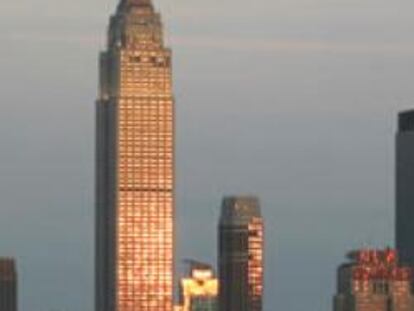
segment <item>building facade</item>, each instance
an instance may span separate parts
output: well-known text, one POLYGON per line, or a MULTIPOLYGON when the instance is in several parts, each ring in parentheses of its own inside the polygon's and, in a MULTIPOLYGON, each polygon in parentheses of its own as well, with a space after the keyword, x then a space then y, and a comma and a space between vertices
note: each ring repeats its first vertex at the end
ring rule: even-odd
POLYGON ((396 250, 387 250, 361 250, 350 253, 348 257, 350 261, 342 265, 338 270, 337 289, 337 293, 334 299, 334 311, 410 311, 414 310, 414 298, 411 291, 412 269, 400 266, 396 250))
POLYGON ((14 260, 9 258, 0 258, 0 311, 17 311, 18 306, 17 295, 17 272, 16 265, 14 260))
POLYGON ((180 286, 180 301, 181 311, 217 311, 219 282, 217 278, 215 277, 213 268, 206 264, 192 261, 188 263, 190 264, 188 276, 181 279, 180 286))
POLYGON ((258 311, 262 310, 263 291, 264 253, 264 227, 258 199, 254 197, 227 197, 223 201, 219 226, 219 255, 218 259, 219 269, 219 311, 258 311))
POLYGON ((121 0, 114 15, 110 19, 107 48, 100 56, 100 89, 97 104, 96 198, 96 311, 173 311, 174 224, 174 102, 172 92, 171 51, 163 44, 163 29, 160 16, 155 10, 150 0, 121 0))
POLYGON ((414 179, 414 110, 399 113, 398 131, 396 139, 396 246, 400 254, 403 263, 414 267, 414 179))

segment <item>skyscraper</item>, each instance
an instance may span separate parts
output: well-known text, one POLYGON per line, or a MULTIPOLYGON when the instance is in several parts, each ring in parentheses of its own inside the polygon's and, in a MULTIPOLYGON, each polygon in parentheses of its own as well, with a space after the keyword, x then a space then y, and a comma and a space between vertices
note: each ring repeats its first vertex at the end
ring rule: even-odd
POLYGON ((412 269, 403 267, 399 264, 397 252, 392 250, 362 250, 351 252, 348 257, 351 261, 342 265, 338 269, 338 291, 334 299, 334 311, 410 311, 414 310, 414 298, 411 292, 412 269))
POLYGON ((17 305, 18 307, 17 298, 17 274, 15 262, 13 259, 7 258, 0 258, 0 311, 17 311, 17 305))
POLYGON ((218 260, 219 268, 219 311, 260 311, 262 308, 263 288, 264 250, 264 228, 258 199, 254 197, 227 197, 223 201, 219 226, 219 256, 218 260))
POLYGON ((181 311, 217 311, 218 287, 219 289, 218 279, 215 277, 213 268, 206 264, 194 261, 188 261, 189 265, 189 272, 187 276, 181 279, 180 286, 180 297, 181 311))
POLYGON ((156 12, 150 0, 121 0, 114 15, 110 19, 107 48, 100 56, 100 90, 97 102, 96 235, 96 311, 170 311, 173 307, 174 211, 174 103, 172 91, 171 51, 164 46, 160 15, 156 12))
POLYGON ((400 254, 402 262, 414 268, 414 179, 414 110, 400 113, 398 131, 396 139, 396 246, 400 254))

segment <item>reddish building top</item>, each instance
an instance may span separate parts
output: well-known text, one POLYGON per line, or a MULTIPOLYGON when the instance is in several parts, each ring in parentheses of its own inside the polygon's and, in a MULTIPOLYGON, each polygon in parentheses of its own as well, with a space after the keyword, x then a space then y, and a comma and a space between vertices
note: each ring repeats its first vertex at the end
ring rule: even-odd
POLYGON ((12 281, 16 279, 16 273, 15 262, 13 259, 9 258, 0 258, 0 280, 5 281, 12 281))
POLYGON ((411 280, 413 276, 413 272, 410 268, 399 265, 398 251, 391 249, 380 250, 366 249, 350 252, 348 256, 353 262, 349 264, 353 267, 352 271, 354 280, 358 280, 365 281, 363 280, 405 281, 411 280))

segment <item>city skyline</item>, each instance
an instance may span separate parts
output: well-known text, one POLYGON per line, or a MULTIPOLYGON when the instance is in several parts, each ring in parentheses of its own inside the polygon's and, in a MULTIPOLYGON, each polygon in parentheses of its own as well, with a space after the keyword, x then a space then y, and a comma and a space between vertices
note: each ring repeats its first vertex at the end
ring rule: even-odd
MULTIPOLYGON (((411 86, 412 50, 411 43, 412 3, 398 0, 391 4, 384 1, 344 2, 297 0, 283 2, 264 1, 254 5, 249 1, 210 2, 188 1, 157 1, 157 7, 166 19, 169 41, 175 52, 174 66, 180 120, 178 150, 178 208, 180 253, 214 262, 215 232, 207 224, 217 220, 219 199, 226 193, 257 193, 262 199, 266 214, 271 224, 270 235, 278 238, 268 242, 270 268, 267 283, 272 291, 268 303, 279 302, 284 309, 301 310, 306 306, 329 311, 331 294, 334 290, 334 269, 341 260, 344 250, 369 245, 391 245, 393 240, 393 183, 395 118, 397 111, 412 108, 414 95, 411 86), (311 280, 321 275, 320 286, 312 286, 308 281, 298 284, 288 277, 294 271, 311 280), (299 302, 293 294, 295 289, 304 294, 299 302), (353 220, 352 233, 345 224, 353 220)), ((8 216, 0 219, 0 233, 9 238, 0 247, 2 254, 17 257, 24 270, 22 309, 91 308, 92 271, 92 181, 93 109, 90 104, 96 97, 96 51, 104 46, 103 30, 116 1, 67 2, 40 0, 36 4, 23 0, 1 4, 4 57, 0 60, 3 94, 0 139, 6 147, 1 155, 3 212, 8 216)))

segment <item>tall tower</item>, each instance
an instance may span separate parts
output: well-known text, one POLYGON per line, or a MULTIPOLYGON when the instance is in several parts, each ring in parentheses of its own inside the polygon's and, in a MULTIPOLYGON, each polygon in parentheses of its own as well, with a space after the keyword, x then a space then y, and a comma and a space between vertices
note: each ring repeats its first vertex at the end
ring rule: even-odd
POLYGON ((219 256, 218 260, 219 268, 219 311, 262 311, 263 288, 264 252, 264 228, 258 199, 254 197, 228 197, 223 200, 222 208, 219 226, 219 256))
POLYGON ((110 19, 107 48, 100 56, 100 91, 97 103, 96 199, 96 311, 170 311, 173 307, 174 213, 174 103, 172 91, 171 51, 164 46, 160 15, 156 12, 150 0, 121 0, 114 15, 110 19))
POLYGON ((398 131, 396 139, 396 246, 400 254, 403 263, 414 267, 414 178, 414 110, 400 113, 398 131))
POLYGON ((334 311, 410 311, 414 310, 414 297, 411 291, 412 269, 400 265, 396 251, 388 250, 362 250, 351 252, 348 256, 350 261, 340 266, 338 270, 338 291, 334 299, 334 311))
POLYGON ((6 258, 0 258, 0 311, 17 311, 17 275, 15 263, 14 259, 6 258))

